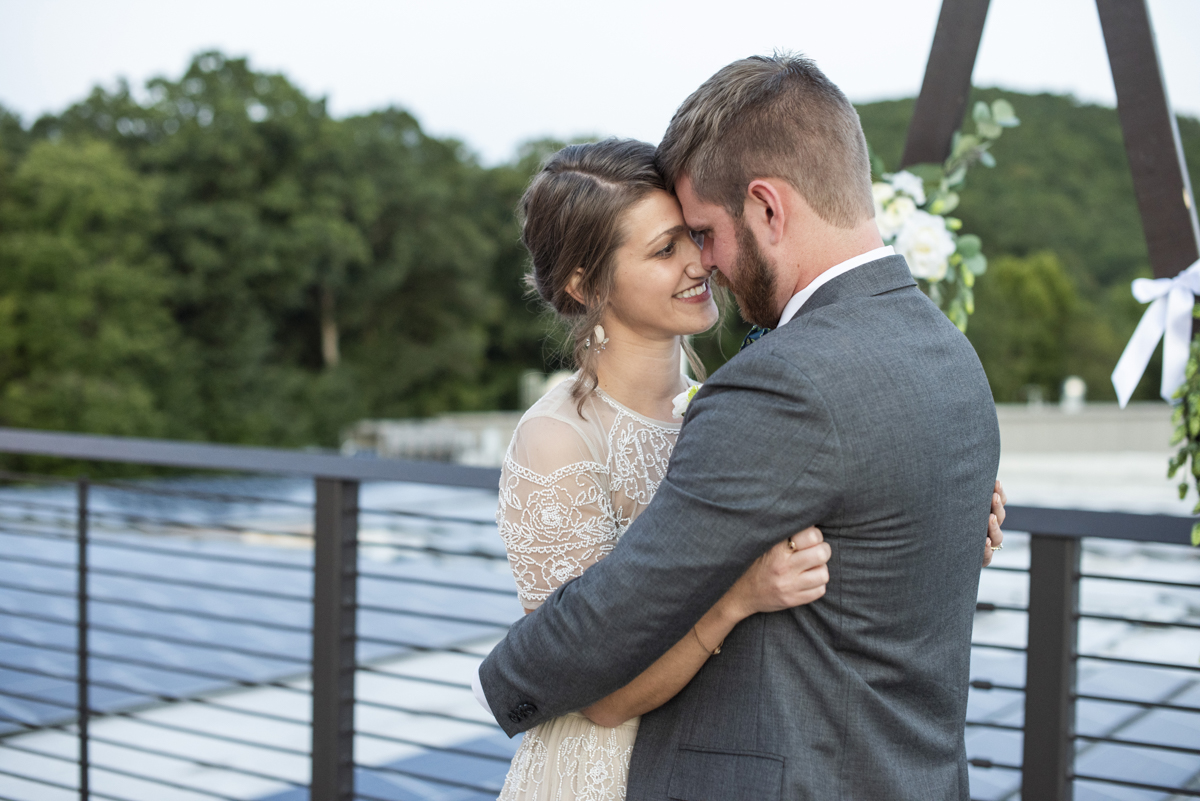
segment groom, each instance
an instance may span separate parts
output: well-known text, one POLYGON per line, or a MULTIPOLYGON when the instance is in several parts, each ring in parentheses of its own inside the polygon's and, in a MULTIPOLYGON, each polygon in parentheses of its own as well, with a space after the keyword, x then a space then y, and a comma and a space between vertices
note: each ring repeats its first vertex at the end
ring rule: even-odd
POLYGON ((667 704, 643 717, 630 767, 629 801, 773 801, 784 798, 823 801, 948 801, 969 798, 963 733, 973 612, 1000 445, 994 407, 984 373, 968 341, 916 287, 904 259, 883 246, 875 224, 867 150, 857 114, 843 94, 807 58, 778 56, 740 60, 722 69, 682 104, 659 147, 660 168, 679 198, 688 226, 704 234, 702 261, 731 287, 747 320, 774 330, 716 372, 691 402, 665 481, 615 551, 517 623, 481 666, 479 680, 495 718, 510 736, 551 718, 582 708, 628 683, 684 635, 761 553, 798 530, 818 525, 832 549, 827 595, 811 605, 750 618, 738 626, 690 684, 667 704))

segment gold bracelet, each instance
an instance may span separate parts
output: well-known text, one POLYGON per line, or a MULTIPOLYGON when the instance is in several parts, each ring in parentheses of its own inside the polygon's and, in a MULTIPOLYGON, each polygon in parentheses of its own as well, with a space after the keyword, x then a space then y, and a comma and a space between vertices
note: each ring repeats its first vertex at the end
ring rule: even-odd
POLYGON ((716 655, 720 653, 724 642, 724 640, 721 641, 715 649, 708 649, 701 640, 697 630, 694 625, 691 631, 702 648, 711 655, 716 655))

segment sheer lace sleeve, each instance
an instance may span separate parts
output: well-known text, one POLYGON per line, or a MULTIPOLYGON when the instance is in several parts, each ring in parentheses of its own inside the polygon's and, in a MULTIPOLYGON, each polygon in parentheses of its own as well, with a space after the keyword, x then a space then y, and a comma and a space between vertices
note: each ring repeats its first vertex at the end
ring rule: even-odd
POLYGON ((559 585, 578 575, 613 550, 619 532, 612 506, 607 469, 577 427, 552 417, 534 417, 523 420, 515 435, 502 471, 497 521, 523 606, 527 609, 537 608, 559 585))

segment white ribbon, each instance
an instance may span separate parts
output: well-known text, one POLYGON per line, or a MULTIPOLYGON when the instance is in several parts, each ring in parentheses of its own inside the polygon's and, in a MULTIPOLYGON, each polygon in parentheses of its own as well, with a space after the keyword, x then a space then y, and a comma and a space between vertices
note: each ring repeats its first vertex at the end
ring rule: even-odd
POLYGON ((1141 378, 1159 340, 1164 339, 1163 365, 1160 392, 1163 399, 1172 402, 1175 391, 1183 384, 1189 355, 1192 327, 1192 314, 1196 295, 1200 293, 1200 260, 1173 278, 1155 279, 1137 279, 1132 282, 1132 294, 1141 303, 1150 303, 1111 375, 1121 408, 1125 407, 1141 378))

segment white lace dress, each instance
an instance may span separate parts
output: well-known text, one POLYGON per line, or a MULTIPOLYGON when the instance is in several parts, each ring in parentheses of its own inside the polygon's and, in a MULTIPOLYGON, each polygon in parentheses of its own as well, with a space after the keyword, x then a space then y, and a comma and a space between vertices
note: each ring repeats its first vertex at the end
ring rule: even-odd
MULTIPOLYGON (((582 418, 570 393, 573 378, 556 386, 521 418, 503 465, 497 521, 524 608, 534 609, 561 585, 610 553, 628 526, 649 503, 664 476, 680 425, 645 418, 598 390, 584 402, 582 418)), ((499 801, 614 801, 625 798, 629 761, 639 722, 636 718, 614 728, 600 727, 578 713, 570 713, 528 730, 513 760, 499 801)))

